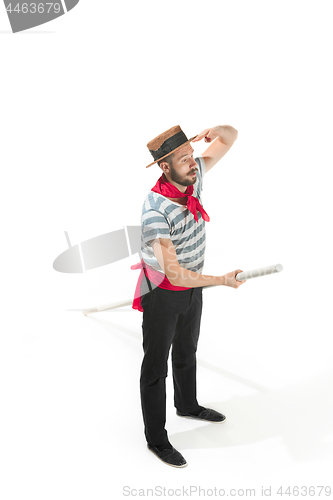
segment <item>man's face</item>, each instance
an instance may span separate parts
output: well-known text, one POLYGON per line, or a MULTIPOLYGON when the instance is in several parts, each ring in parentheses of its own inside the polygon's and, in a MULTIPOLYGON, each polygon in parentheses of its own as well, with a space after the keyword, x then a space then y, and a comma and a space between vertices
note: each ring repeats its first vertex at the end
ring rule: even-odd
POLYGON ((172 160, 172 165, 169 165, 169 175, 172 181, 182 186, 187 186, 192 185, 197 181, 196 173, 198 166, 193 157, 194 150, 190 144, 188 144, 174 153, 172 160))

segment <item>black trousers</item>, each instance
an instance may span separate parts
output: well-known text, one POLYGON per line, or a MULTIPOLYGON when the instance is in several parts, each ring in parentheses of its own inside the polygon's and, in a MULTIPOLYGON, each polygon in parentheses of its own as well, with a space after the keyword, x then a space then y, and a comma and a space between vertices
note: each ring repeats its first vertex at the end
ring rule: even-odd
MULTIPOLYGON (((141 401, 146 438, 148 443, 155 446, 165 445, 169 443, 165 427, 166 417, 166 397, 165 380, 167 376, 167 363, 170 349, 172 345, 172 365, 174 389, 174 405, 178 410, 190 413, 198 413, 203 408, 198 405, 196 397, 196 353, 199 334, 202 309, 202 287, 192 288, 188 290, 180 291, 167 290, 156 287, 141 297, 143 311, 143 319, 142 323, 144 356, 141 369, 140 384, 141 401)), ((144 279, 142 285, 142 291, 147 291, 147 283, 155 286, 144 279)))

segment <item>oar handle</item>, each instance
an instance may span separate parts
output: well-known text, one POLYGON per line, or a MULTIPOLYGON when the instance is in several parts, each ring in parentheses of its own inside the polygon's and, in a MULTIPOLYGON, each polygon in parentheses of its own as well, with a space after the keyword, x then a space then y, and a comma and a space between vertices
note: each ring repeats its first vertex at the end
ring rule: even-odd
POLYGON ((276 265, 267 266, 239 273, 235 277, 237 281, 241 281, 259 277, 276 273, 280 272, 283 270, 283 266, 280 264, 274 264, 276 265))

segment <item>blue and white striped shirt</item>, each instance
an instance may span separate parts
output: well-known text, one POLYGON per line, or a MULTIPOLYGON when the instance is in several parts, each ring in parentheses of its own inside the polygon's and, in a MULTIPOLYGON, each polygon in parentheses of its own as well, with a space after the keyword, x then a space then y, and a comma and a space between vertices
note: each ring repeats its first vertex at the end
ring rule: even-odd
MULTIPOLYGON (((152 191, 147 195, 142 208, 142 214, 141 223, 142 227, 141 242, 141 251, 144 262, 158 271, 163 272, 155 256, 151 245, 152 241, 158 238, 166 238, 171 240, 175 247, 178 261, 180 266, 192 271, 199 273, 203 271, 206 239, 205 234, 205 222, 202 217, 201 213, 197 210, 198 222, 194 219, 194 215, 190 212, 186 206, 171 201, 163 195, 152 191)), ((202 204, 200 196, 202 189, 203 179, 206 169, 203 157, 200 155, 194 159, 198 166, 197 179, 193 186, 193 195, 202 204)))

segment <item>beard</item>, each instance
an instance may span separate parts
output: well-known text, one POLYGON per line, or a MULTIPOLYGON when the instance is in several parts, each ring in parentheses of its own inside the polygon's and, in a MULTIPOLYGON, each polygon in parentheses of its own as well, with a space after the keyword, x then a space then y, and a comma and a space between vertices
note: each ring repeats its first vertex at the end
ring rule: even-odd
MULTIPOLYGON (((189 176, 180 176, 172 166, 170 164, 170 176, 171 180, 183 186, 188 186, 192 185, 196 182, 197 178, 197 175, 193 178, 189 178, 189 176)), ((197 169, 195 169, 196 173, 197 169)), ((193 171, 192 174, 194 173, 193 171)))

